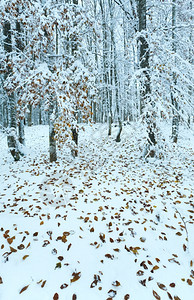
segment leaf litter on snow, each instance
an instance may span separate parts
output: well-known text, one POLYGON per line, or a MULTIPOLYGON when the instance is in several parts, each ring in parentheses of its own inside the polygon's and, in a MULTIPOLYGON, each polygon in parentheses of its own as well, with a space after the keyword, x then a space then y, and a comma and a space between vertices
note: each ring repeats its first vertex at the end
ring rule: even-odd
MULTIPOLYGON (((107 137, 105 125, 96 125, 96 128, 88 126, 80 138, 80 156, 75 161, 67 154, 62 156, 55 165, 48 162, 47 149, 48 126, 36 126, 28 128, 27 141, 28 151, 23 160, 17 163, 12 162, 4 144, 1 162, 0 227, 0 253, 1 257, 0 278, 0 299, 21 299, 22 295, 30 299, 50 299, 54 297, 58 299, 101 299, 154 299, 192 299, 194 284, 193 264, 194 260, 194 240, 192 232, 194 217, 193 186, 191 173, 193 172, 193 150, 191 144, 192 135, 183 145, 182 141, 187 133, 182 130, 180 145, 172 147, 164 159, 151 159, 146 162, 141 158, 141 146, 137 138, 137 129, 132 125, 125 126, 121 143, 115 143, 114 137, 107 137)), ((141 141, 141 128, 138 135, 141 141)))

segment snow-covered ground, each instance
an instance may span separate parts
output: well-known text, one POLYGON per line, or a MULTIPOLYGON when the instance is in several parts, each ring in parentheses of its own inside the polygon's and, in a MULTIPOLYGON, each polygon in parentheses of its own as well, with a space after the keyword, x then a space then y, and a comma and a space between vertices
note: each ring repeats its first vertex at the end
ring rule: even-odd
MULTIPOLYGON (((181 127, 179 144, 166 149, 165 156, 161 159, 151 159, 146 162, 140 157, 143 146, 141 138, 141 127, 132 124, 124 126, 121 143, 116 143, 114 139, 117 128, 114 128, 113 137, 107 137, 107 125, 86 126, 85 131, 81 133, 79 158, 72 159, 68 151, 61 156, 58 163, 48 163, 48 126, 37 126, 26 128, 26 155, 20 162, 14 162, 7 150, 6 137, 0 136, 1 157, 0 162, 0 300, 7 300, 48 300, 53 299, 72 300, 129 299, 134 300, 169 299, 194 300, 194 194, 193 190, 194 166, 194 139, 191 132, 181 127)), ((167 134, 170 128, 164 127, 163 131, 167 134)))

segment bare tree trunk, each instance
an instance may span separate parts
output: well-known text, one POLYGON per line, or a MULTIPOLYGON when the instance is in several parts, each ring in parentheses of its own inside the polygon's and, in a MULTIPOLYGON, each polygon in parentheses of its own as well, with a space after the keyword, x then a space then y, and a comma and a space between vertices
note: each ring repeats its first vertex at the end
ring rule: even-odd
POLYGON ((96 101, 93 101, 93 120, 95 124, 97 121, 97 108, 96 101))
MULTIPOLYGON (((78 135, 77 128, 72 128, 72 138, 76 145, 77 147, 78 145, 78 135)), ((72 155, 73 157, 77 157, 78 156, 78 152, 77 148, 76 148, 72 150, 72 155)))
POLYGON ((55 138, 54 124, 55 120, 54 104, 51 100, 50 102, 49 115, 49 148, 50 162, 53 162, 57 160, 56 141, 55 138))
MULTIPOLYGON (((140 113, 143 115, 146 104, 150 103, 152 107, 153 108, 155 104, 151 101, 151 94, 150 73, 149 75, 150 69, 149 62, 150 52, 148 43, 146 39, 146 14, 147 16, 146 0, 139 0, 138 3, 138 7, 139 29, 140 35, 139 40, 138 39, 139 45, 140 69, 142 69, 142 73, 143 81, 141 84, 140 95, 140 113)), ((145 115, 145 119, 148 133, 148 143, 146 152, 146 156, 151 156, 151 157, 155 156, 155 152, 152 148, 150 151, 150 146, 155 146, 157 142, 156 143, 155 131, 156 125, 154 121, 153 122, 154 116, 154 115, 153 111, 147 111, 145 115)))
MULTIPOLYGON (((175 98, 172 91, 171 93, 171 98, 173 109, 172 130, 172 138, 174 143, 177 143, 178 137, 179 122, 179 118, 178 109, 179 109, 178 104, 176 97, 175 98)), ((175 35, 176 23, 176 0, 172 0, 172 49, 175 54, 176 52, 176 39, 175 35)), ((175 87, 176 87, 177 82, 175 73, 173 73, 173 79, 175 87)), ((176 57, 175 59, 175 66, 176 64, 176 57)))
POLYGON ((119 95, 119 84, 117 68, 117 56, 115 39, 114 35, 113 20, 113 5, 112 0, 109 0, 109 8, 111 23, 110 29, 111 35, 111 41, 113 53, 114 60, 113 61, 114 74, 115 92, 115 96, 116 108, 119 125, 119 130, 116 137, 116 142, 120 142, 121 140, 120 135, 121 137, 122 127, 122 122, 120 114, 120 110, 119 95))
POLYGON ((19 126, 19 142, 23 145, 25 145, 25 139, 24 124, 24 119, 20 119, 19 126))
MULTIPOLYGON (((113 119, 112 107, 113 97, 113 74, 114 72, 113 67, 114 69, 113 62, 113 58, 114 60, 113 53, 113 43, 111 42, 111 58, 110 75, 110 80, 109 97, 109 129, 108 133, 109 137, 111 135, 113 119)), ((111 39, 112 41, 112 35, 113 31, 111 31, 111 39)))
POLYGON ((114 73, 115 89, 115 94, 116 108, 117 114, 119 125, 119 129, 118 133, 116 137, 116 142, 120 142, 121 140, 120 135, 121 137, 122 127, 122 122, 120 114, 120 110, 119 95, 119 86, 117 70, 116 61, 117 60, 116 47, 114 38, 114 34, 113 37, 113 43, 114 59, 114 73))
POLYGON ((8 96, 5 90, 3 85, 4 83, 4 77, 6 76, 0 75, 0 81, 1 87, 0 91, 1 95, 1 113, 2 117, 0 121, 1 125, 5 128, 9 127, 8 126, 8 96))
MULTIPOLYGON (((21 34, 22 30, 21 31, 21 26, 20 22, 16 21, 16 34, 17 32, 16 39, 16 45, 18 54, 20 55, 20 52, 23 52, 24 48, 24 46, 22 42, 22 38, 21 34)), ((19 120, 19 142, 23 145, 25 144, 25 140, 24 123, 24 119, 20 117, 19 120)))
POLYGON ((32 126, 33 125, 32 118, 32 106, 30 103, 28 106, 28 111, 29 109, 27 116, 27 122, 28 126, 32 126))
POLYGON ((39 108, 39 125, 43 124, 42 123, 42 112, 41 108, 42 110, 41 103, 40 101, 38 108, 39 108))
MULTIPOLYGON (((56 100, 51 99, 50 101, 49 116, 49 146, 50 162, 53 162, 57 160, 57 152, 56 145, 55 134, 54 125, 56 117, 56 100)), ((55 51, 56 57, 59 53, 58 34, 58 32, 57 23, 56 25, 56 30, 55 51)))
MULTIPOLYGON (((191 23, 191 27, 189 37, 190 42, 189 55, 189 60, 190 64, 192 64, 193 66, 194 60, 192 48, 193 42, 193 29, 192 25, 193 17, 192 10, 193 12, 193 5, 191 0, 190 2, 190 9, 191 15, 190 19, 191 23)), ((194 115, 193 117, 194 108, 188 115, 188 125, 190 129, 191 122, 194 122, 194 115)), ((189 87, 189 93, 191 99, 194 91, 194 88, 191 84, 189 87)))
MULTIPOLYGON (((8 146, 13 157, 16 162, 20 159, 21 154, 18 148, 17 128, 16 119, 16 104, 15 99, 13 91, 12 93, 8 95, 8 107, 9 105, 8 111, 9 131, 7 139, 8 142, 8 146)), ((9 22, 10 21, 5 21, 3 25, 3 33, 5 37, 4 42, 4 49, 7 54, 7 58, 9 61, 9 55, 12 51, 12 45, 11 26, 9 22)), ((7 72, 5 75, 5 80, 11 73, 11 69, 8 65, 7 68, 7 72)))
POLYGON ((112 122, 111 117, 111 105, 109 95, 109 87, 108 89, 109 81, 109 62, 108 55, 109 51, 108 42, 108 29, 106 17, 106 8, 105 4, 103 0, 100 0, 99 4, 100 4, 101 13, 102 19, 102 27, 103 43, 102 41, 103 47, 103 93, 103 100, 102 98, 103 104, 107 105, 106 106, 106 109, 105 114, 106 120, 107 118, 107 113, 108 115, 108 135, 111 135, 111 126, 112 122))
MULTIPOLYGON (((95 56, 95 60, 96 66, 98 69, 98 58, 97 43, 97 36, 95 32, 94 34, 94 42, 95 56)), ((93 120, 96 124, 97 120, 97 104, 95 99, 93 102, 93 120)), ((96 20, 97 14, 97 4, 96 0, 93 0, 94 10, 94 16, 96 20)), ((97 84, 97 78, 96 76, 95 80, 96 86, 97 84)))
MULTIPOLYGON (((71 128, 72 134, 72 139, 76 146, 71 152, 73 157, 77 157, 78 155, 78 148, 77 150, 78 142, 78 132, 77 127, 73 127, 71 128)), ((76 35, 74 38, 73 36, 72 43, 72 48, 71 46, 72 55, 74 56, 76 55, 77 47, 77 43, 76 39, 77 41, 76 35)), ((73 4, 76 5, 78 5, 78 0, 73 0, 73 4)), ((75 115, 77 118, 77 112, 76 110, 75 115)))
MULTIPOLYGON (((139 51, 140 63, 140 67, 143 71, 145 82, 144 82, 140 92, 140 114, 142 114, 144 110, 146 101, 147 99, 149 100, 151 90, 150 87, 149 63, 149 46, 146 39, 144 31, 140 36, 138 41, 139 43, 139 51)), ((139 0, 138 6, 139 26, 139 31, 141 34, 141 32, 146 30, 146 0, 139 0)))

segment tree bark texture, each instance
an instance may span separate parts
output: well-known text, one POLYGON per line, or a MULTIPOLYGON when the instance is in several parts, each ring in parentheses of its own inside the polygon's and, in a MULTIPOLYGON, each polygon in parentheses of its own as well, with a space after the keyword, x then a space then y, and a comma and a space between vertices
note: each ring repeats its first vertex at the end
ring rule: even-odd
MULTIPOLYGON (((20 152, 18 148, 17 130, 16 115, 16 105, 14 93, 13 92, 10 94, 8 94, 8 113, 9 131, 7 139, 8 145, 9 150, 15 161, 18 161, 20 158, 20 152)), ((4 42, 4 48, 5 52, 7 55, 7 60, 9 60, 9 55, 11 55, 12 49, 12 41, 11 26, 9 21, 5 21, 3 25, 3 33, 5 37, 4 42)), ((4 78, 6 81, 6 78, 12 73, 11 68, 8 64, 7 66, 7 70, 4 78)))

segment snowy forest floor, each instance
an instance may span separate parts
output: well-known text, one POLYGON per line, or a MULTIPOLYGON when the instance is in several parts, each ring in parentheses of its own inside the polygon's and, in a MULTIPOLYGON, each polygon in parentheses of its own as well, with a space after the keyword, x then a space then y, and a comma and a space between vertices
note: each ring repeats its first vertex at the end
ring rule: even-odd
MULTIPOLYGON (((113 137, 107 137, 107 125, 86 126, 86 131, 81 133, 79 158, 73 159, 68 152, 63 154, 58 163, 48 163, 48 126, 37 126, 26 128, 26 154, 20 162, 14 162, 8 152, 5 137, 1 136, 0 143, 1 154, 0 165, 0 300, 34 299, 39 300, 61 299, 68 300, 128 299, 132 300, 171 299, 191 300, 194 296, 194 202, 193 194, 194 162, 194 138, 191 132, 183 128, 180 129, 180 139, 177 145, 169 147, 163 159, 151 159, 146 163, 141 157, 141 127, 137 128, 136 124, 124 126, 121 144, 114 141, 117 128, 114 128, 113 137)), ((168 135, 170 128, 164 126, 164 130, 168 135)))

